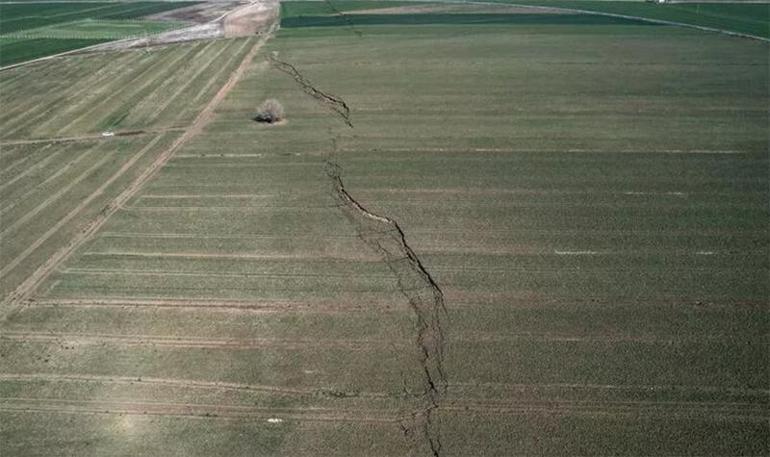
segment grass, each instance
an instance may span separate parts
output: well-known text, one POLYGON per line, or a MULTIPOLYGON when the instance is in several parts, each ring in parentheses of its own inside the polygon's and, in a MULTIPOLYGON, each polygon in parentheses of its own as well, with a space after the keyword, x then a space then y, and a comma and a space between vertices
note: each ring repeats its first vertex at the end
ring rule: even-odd
POLYGON ((745 34, 768 39, 770 35, 770 6, 765 3, 675 3, 659 5, 645 2, 576 0, 558 0, 522 1, 508 2, 504 0, 500 3, 511 3, 550 7, 570 8, 588 11, 635 16, 648 19, 669 21, 745 34))
POLYGON ((20 39, 46 38, 51 39, 87 39, 110 40, 138 37, 161 32, 184 26, 185 22, 169 21, 129 20, 105 20, 86 19, 76 21, 56 24, 48 26, 24 30, 20 32, 3 35, 3 39, 15 38, 20 39))
POLYGON ((0 9, 0 31, 3 35, 41 27, 87 19, 115 20, 132 19, 186 6, 193 6, 196 2, 183 2, 170 4, 165 2, 92 3, 65 2, 61 3, 36 3, 1 4, 0 9))
POLYGON ((28 70, 20 68, 3 73, 0 83, 1 98, 6 110, 0 118, 6 122, 2 135, 5 139, 65 137, 100 133, 106 130, 141 130, 151 126, 155 128, 169 128, 190 122, 200 107, 216 90, 216 85, 246 51, 246 40, 221 40, 158 49, 153 52, 131 51, 103 56, 73 57, 63 65, 56 63, 41 63, 28 70), (72 84, 67 80, 60 80, 53 76, 57 72, 76 74, 83 70, 89 75, 72 84), (32 82, 27 81, 24 77, 30 71, 44 72, 51 75, 32 82), (46 112, 59 112, 59 116, 47 116, 46 112), (127 84, 136 79, 140 80, 140 84, 127 84), (122 70, 116 64, 124 65, 129 71, 122 70))
POLYGON ((30 3, 0 4, 0 66, 5 66, 101 43, 112 40, 161 32, 182 26, 180 22, 143 21, 135 19, 151 14, 195 4, 195 2, 182 2, 176 3, 156 2, 102 3, 63 2, 65 3, 30 3))
POLYGON ((357 26, 386 25, 486 25, 508 24, 513 25, 584 25, 589 26, 635 24, 640 24, 639 21, 604 16, 586 15, 553 15, 531 14, 473 14, 449 13, 447 14, 357 14, 352 19, 348 16, 302 16, 292 17, 282 20, 282 26, 286 28, 309 27, 342 27, 351 23, 357 26))
POLYGON ((96 38, 16 38, 0 37, 0 65, 10 65, 75 49, 79 49, 109 41, 108 39, 96 38))
MULTIPOLYGON (((403 438, 413 412, 424 408, 416 317, 407 300, 429 290, 403 281, 366 241, 384 227, 373 222, 368 233, 344 210, 327 173, 330 159, 340 166, 346 190, 370 211, 398 220, 408 242, 445 294, 445 367, 449 386, 434 417, 441 427, 442 455, 755 455, 767 452, 766 380, 767 288, 767 49, 763 43, 675 27, 612 22, 597 26, 568 19, 510 19, 508 14, 485 21, 409 19, 431 27, 375 23, 352 32, 349 27, 285 27, 271 40, 201 134, 181 148, 159 172, 35 292, 34 301, 7 316, 0 345, 5 377, 0 378, 1 437, 17 455, 43 454, 62 447, 69 454, 272 455, 431 455, 425 440, 403 438), (268 62, 275 51, 323 91, 341 97, 350 106, 353 129, 268 62), (287 124, 270 127, 251 121, 260 102, 274 96, 286 108, 287 124), (26 430, 54 430, 31 443, 26 430)), ((0 99, 13 110, 0 115, 8 139, 96 132, 120 120, 115 129, 169 127, 191 118, 244 53, 244 41, 175 46, 152 54, 134 53, 66 59, 66 65, 43 64, 5 74, 0 99), (66 104, 76 94, 85 94, 81 104, 66 104), (60 117, 34 121, 54 109, 60 117)), ((20 215, 38 203, 18 198, 79 149, 76 145, 41 165, 51 151, 30 144, 3 150, 2 180, 36 166, 33 179, 8 186, 7 201, 18 201, 20 215)), ((319 18, 325 6, 286 3, 298 21, 319 18)), ((140 139, 114 138, 129 151, 140 139)), ((34 190, 44 197, 59 187, 34 190)), ((7 242, 25 244, 21 234, 7 242)), ((337 6, 364 9, 364 3, 337 6)))

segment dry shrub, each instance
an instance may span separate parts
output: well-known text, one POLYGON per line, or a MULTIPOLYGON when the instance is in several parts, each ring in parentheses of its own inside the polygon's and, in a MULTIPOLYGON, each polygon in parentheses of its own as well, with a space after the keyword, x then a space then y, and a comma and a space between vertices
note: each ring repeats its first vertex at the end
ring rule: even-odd
POLYGON ((267 99, 259 108, 255 119, 257 122, 272 123, 278 122, 284 119, 284 109, 280 102, 275 99, 267 99))

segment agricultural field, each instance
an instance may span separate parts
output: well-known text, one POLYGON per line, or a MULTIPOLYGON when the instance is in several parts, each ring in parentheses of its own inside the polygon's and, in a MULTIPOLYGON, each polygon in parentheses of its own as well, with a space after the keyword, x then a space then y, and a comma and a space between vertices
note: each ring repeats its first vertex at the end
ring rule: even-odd
POLYGON ((522 1, 490 0, 492 2, 513 3, 543 7, 565 8, 591 12, 639 17, 651 20, 665 21, 703 27, 770 39, 770 5, 766 2, 693 2, 689 1, 658 4, 648 2, 601 0, 526 0, 522 1))
POLYGON ((768 46, 766 42, 632 19, 511 5, 373 1, 282 2, 280 29, 266 27, 259 36, 54 59, 0 73, 0 203, 0 287, 0 440, 11 455, 317 456, 708 455, 767 455, 770 427, 767 353, 770 241, 768 237, 768 46), (253 122, 258 105, 270 97, 281 101, 287 118, 275 124, 253 122))
POLYGON ((186 23, 177 21, 137 20, 139 18, 169 10, 191 6, 196 2, 19 2, 15 3, 0 3, 0 67, 118 39, 142 36, 182 27, 186 23))

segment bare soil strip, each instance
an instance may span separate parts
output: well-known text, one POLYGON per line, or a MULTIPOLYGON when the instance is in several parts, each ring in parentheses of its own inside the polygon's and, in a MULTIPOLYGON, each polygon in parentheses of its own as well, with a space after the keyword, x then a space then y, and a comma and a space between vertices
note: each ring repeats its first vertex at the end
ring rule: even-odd
MULTIPOLYGON (((192 102, 193 105, 210 90, 211 86, 216 82, 232 63, 241 53, 248 44, 249 40, 243 40, 243 44, 233 53, 231 58, 215 73, 198 93, 193 97, 192 102)), ((183 109, 176 117, 174 122, 177 122, 184 114, 183 109)))
POLYGON ((659 417, 696 418, 707 417, 711 419, 732 420, 738 420, 767 421, 769 417, 764 411, 762 406, 753 404, 734 405, 717 403, 707 403, 683 405, 652 402, 648 403, 640 402, 628 402, 624 404, 614 404, 615 402, 562 402, 548 401, 544 402, 512 402, 508 404, 501 404, 462 402, 442 406, 442 411, 466 413, 472 411, 486 415, 510 414, 515 415, 529 414, 558 415, 583 415, 607 417, 659 417))
MULTIPOLYGON (((57 157, 65 152, 65 150, 60 150, 52 153, 35 164, 27 168, 21 173, 17 174, 14 178, 10 179, 2 184, 0 184, 0 191, 14 184, 18 181, 25 178, 40 169, 45 167, 48 163, 52 161, 57 157)), ((39 154, 50 146, 50 145, 37 152, 29 155, 39 154)))
POLYGON ((87 158, 97 147, 92 147, 83 151, 72 160, 71 160, 65 165, 61 167, 54 173, 19 196, 14 198, 10 203, 0 209, 0 217, 1 217, 20 204, 27 201, 37 190, 53 181, 87 158))
POLYGON ((189 76, 184 84, 179 84, 178 87, 171 96, 167 97, 163 103, 156 107, 154 111, 149 117, 148 123, 157 120, 158 116, 166 110, 170 105, 174 101, 192 84, 193 84, 204 71, 208 70, 211 65, 218 59, 223 52, 231 48, 228 44, 220 49, 204 64, 199 66, 200 67, 193 75, 189 76))
MULTIPOLYGON (((277 386, 228 382, 195 380, 168 378, 158 378, 114 376, 52 374, 46 373, 44 374, 0 374, 0 381, 16 381, 25 382, 34 381, 57 382, 122 384, 137 385, 156 385, 187 389, 218 390, 236 390, 299 395, 310 395, 323 394, 324 390, 281 387, 277 386)), ((387 398, 389 394, 373 392, 356 392, 357 397, 372 398, 387 398)))
MULTIPOLYGON (((63 262, 71 256, 74 251, 98 231, 111 216, 141 189, 144 184, 169 160, 176 150, 200 133, 214 116, 214 111, 247 70, 254 57, 277 27, 275 23, 270 26, 267 33, 259 39, 233 72, 228 80, 208 103, 185 132, 148 167, 91 222, 71 240, 69 244, 55 253, 11 294, 4 301, 0 316, 2 320, 17 306, 30 297, 41 283, 63 262)), ((160 135, 138 154, 77 207, 66 217, 52 228, 40 239, 24 252, 24 258, 52 235, 67 221, 71 219, 100 194, 138 160, 140 154, 152 147, 160 139, 160 135)), ((1 275, 13 268, 21 261, 21 256, 0 271, 1 275)))
MULTIPOLYGON (((39 238, 0 270, 0 277, 4 276, 18 265, 65 225, 78 215, 82 211, 95 199, 99 197, 114 181, 118 179, 160 140, 161 136, 157 136, 140 150, 94 192, 82 201, 65 216, 52 226, 39 238)), ((55 266, 67 256, 73 250, 77 247, 73 244, 81 237, 84 242, 83 232, 79 232, 69 246, 64 247, 58 251, 44 264, 3 301, 0 311, 0 323, 8 311, 16 304, 27 297, 39 283, 47 277, 55 266)))
POLYGON ((303 339, 254 338, 248 339, 223 339, 195 338, 171 336, 69 333, 32 332, 4 331, 1 338, 12 341, 50 343, 59 343, 63 341, 80 345, 99 345, 104 343, 126 345, 148 345, 165 347, 222 349, 233 350, 243 350, 261 348, 304 349, 316 347, 332 348, 352 350, 365 350, 385 345, 388 341, 368 340, 359 340, 303 339))
MULTIPOLYGON (((155 63, 155 59, 147 59, 143 62, 142 54, 134 52, 128 54, 132 59, 121 65, 122 59, 118 58, 114 65, 120 65, 116 68, 129 68, 129 71, 122 73, 116 73, 115 67, 108 65, 104 69, 106 73, 95 81, 83 86, 79 92, 66 99, 64 105, 56 116, 49 115, 39 122, 35 119, 36 125, 34 131, 48 132, 50 125, 62 119, 72 119, 77 117, 85 111, 90 111, 97 103, 95 102, 111 97, 105 94, 117 94, 134 79, 151 70, 155 63)), ((48 114, 48 109, 39 114, 48 114)))
POLYGON ((106 251, 104 252, 86 252, 80 255, 83 257, 116 257, 139 258, 171 258, 194 259, 229 259, 236 260, 240 259, 259 260, 305 260, 309 259, 318 260, 344 260, 377 262, 381 260, 374 256, 363 253, 359 255, 331 255, 299 254, 268 254, 246 253, 231 253, 227 254, 221 253, 189 252, 126 252, 106 251))
POLYGON ((138 74, 133 77, 132 80, 139 81, 143 81, 143 83, 137 86, 132 84, 128 84, 100 98, 98 102, 94 102, 90 107, 71 119, 71 121, 59 129, 56 134, 60 134, 67 131, 101 107, 106 106, 115 105, 114 100, 126 99, 131 100, 162 78, 165 79, 169 77, 169 71, 175 71, 177 65, 185 61, 203 46, 199 45, 197 46, 191 46, 183 53, 181 53, 172 60, 168 62, 164 62, 163 69, 153 74, 159 67, 152 62, 147 66, 138 74))
POLYGON ((58 200, 73 188, 109 161, 115 158, 107 153, 101 159, 94 162, 90 167, 85 170, 66 185, 62 187, 56 192, 50 195, 34 208, 22 216, 17 219, 11 224, 0 231, 0 237, 21 227, 34 217, 53 203, 58 200))
MULTIPOLYGON (((505 148, 464 148, 460 149, 454 148, 414 147, 408 148, 386 148, 376 150, 380 152, 421 152, 426 153, 430 152, 447 153, 467 153, 471 152, 486 153, 600 153, 615 154, 619 153, 638 154, 748 154, 750 151, 728 150, 716 150, 694 149, 690 150, 682 149, 651 149, 647 150, 641 149, 553 149, 537 149, 527 148, 523 149, 505 148)), ((341 148, 341 152, 356 152, 356 150, 345 148, 341 148)))
POLYGON ((0 147, 5 146, 31 144, 63 143, 68 142, 86 142, 98 140, 101 141, 110 141, 113 137, 132 136, 145 136, 156 135, 169 132, 181 132, 186 129, 183 127, 168 127, 168 128, 136 130, 118 130, 111 132, 113 136, 106 136, 102 133, 96 134, 62 137, 45 138, 24 140, 18 140, 0 141, 0 147))
MULTIPOLYGON (((60 109, 61 103, 71 101, 56 115, 60 116, 65 115, 83 102, 88 97, 84 97, 85 92, 93 89, 94 85, 102 78, 104 73, 120 67, 137 54, 127 53, 112 60, 106 59, 99 63, 98 67, 89 70, 90 74, 84 77, 82 75, 86 71, 81 71, 81 75, 76 82, 65 89, 61 95, 51 102, 41 103, 46 97, 50 97, 51 93, 44 93, 25 101, 21 104, 15 104, 12 111, 24 113, 8 121, 0 121, 4 126, 3 137, 11 137, 28 126, 33 125, 44 116, 50 116, 51 109, 60 109)), ((27 73, 19 71, 20 74, 27 75, 27 73)), ((77 64, 72 67, 79 68, 77 64)))
POLYGON ((124 298, 94 299, 36 299, 23 303, 27 306, 70 307, 92 307, 97 308, 104 307, 127 308, 183 308, 202 309, 209 311, 265 313, 285 313, 289 312, 306 313, 347 313, 366 310, 371 311, 372 306, 376 306, 379 312, 389 312, 385 306, 391 302, 380 302, 370 299, 365 302, 349 300, 324 300, 310 301, 306 300, 301 302, 273 300, 267 301, 207 300, 203 299, 193 300, 182 298, 156 299, 141 299, 128 297, 124 298))
MULTIPOLYGON (((33 159, 37 153, 44 151, 48 147, 46 147, 39 150, 31 152, 22 152, 18 154, 19 157, 13 160, 9 161, 4 158, 0 155, 0 165, 3 165, 0 169, 0 174, 11 175, 15 175, 19 171, 16 169, 26 169, 27 163, 33 159)), ((10 154, 6 151, 2 151, 3 143, 0 142, 0 154, 10 154)))
MULTIPOLYGON (((223 273, 197 272, 180 271, 158 270, 148 270, 121 268, 116 269, 94 268, 67 268, 58 270, 65 274, 108 275, 130 275, 137 276, 174 277, 195 277, 238 278, 249 277, 272 278, 334 278, 343 279, 350 278, 351 274, 343 273, 336 274, 322 273, 266 273, 255 272, 223 273)), ((356 277, 361 277, 377 279, 390 279, 389 275, 369 274, 363 275, 356 275, 356 277)))
POLYGON ((88 400, 70 400, 46 398, 0 397, 0 411, 45 412, 91 414, 122 414, 135 415, 234 419, 244 419, 265 420, 278 417, 284 420, 301 421, 309 421, 387 423, 395 423, 399 419, 393 411, 384 410, 360 409, 351 410, 322 408, 286 408, 260 407, 245 405, 219 405, 186 403, 140 402, 88 400))

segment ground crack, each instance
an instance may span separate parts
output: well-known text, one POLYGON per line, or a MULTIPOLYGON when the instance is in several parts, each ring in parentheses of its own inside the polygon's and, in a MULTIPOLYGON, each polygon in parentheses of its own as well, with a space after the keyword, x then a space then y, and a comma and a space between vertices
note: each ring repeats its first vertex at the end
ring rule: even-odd
POLYGON ((374 213, 365 208, 348 193, 342 180, 340 167, 332 154, 326 162, 326 172, 333 184, 334 197, 338 200, 339 206, 356 227, 360 238, 369 246, 382 255, 387 265, 396 277, 400 292, 407 300, 416 317, 417 336, 416 343, 419 353, 419 360, 423 373, 423 392, 418 396, 424 401, 419 410, 401 423, 403 435, 413 444, 413 449, 424 449, 427 444, 433 457, 441 457, 440 429, 435 413, 447 388, 447 378, 443 367, 444 353, 444 338, 442 321, 447 317, 443 292, 407 241, 404 231, 395 220, 374 213), (388 230, 382 230, 382 225, 388 226, 388 230), (420 436, 423 444, 419 445, 420 436))
POLYGON ((357 29, 354 23, 348 15, 341 11, 329 0, 325 0, 325 2, 329 8, 333 11, 333 13, 343 19, 347 24, 347 25, 359 38, 363 35, 361 31, 357 29))
POLYGON ((343 99, 332 94, 326 93, 318 89, 292 65, 286 62, 280 60, 274 55, 270 55, 270 62, 279 70, 293 77, 306 93, 312 96, 342 117, 345 123, 352 129, 353 125, 350 119, 350 109, 343 99))

